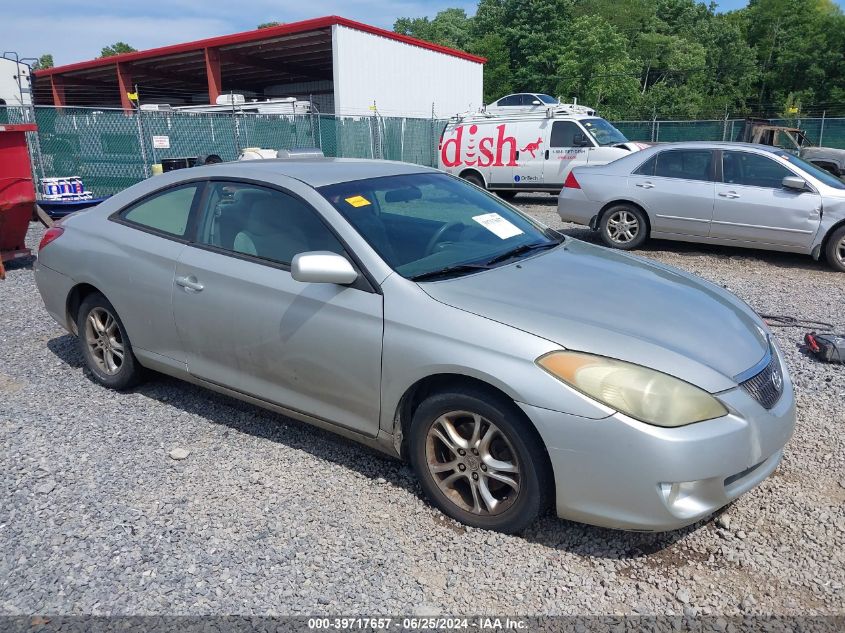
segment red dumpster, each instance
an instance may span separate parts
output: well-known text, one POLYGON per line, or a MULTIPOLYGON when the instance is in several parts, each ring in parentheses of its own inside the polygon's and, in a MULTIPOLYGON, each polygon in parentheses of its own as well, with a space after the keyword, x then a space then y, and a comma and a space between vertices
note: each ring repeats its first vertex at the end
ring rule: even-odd
POLYGON ((34 207, 36 199, 25 133, 37 129, 35 124, 20 124, 16 125, 0 125, 0 271, 2 271, 2 262, 30 255, 30 250, 25 247, 25 238, 30 220, 33 216, 34 207))

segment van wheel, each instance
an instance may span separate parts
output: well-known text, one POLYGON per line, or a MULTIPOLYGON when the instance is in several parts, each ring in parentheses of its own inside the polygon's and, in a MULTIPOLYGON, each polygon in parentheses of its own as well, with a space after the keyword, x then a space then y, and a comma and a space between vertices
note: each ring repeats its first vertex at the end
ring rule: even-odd
POLYGON ((616 249, 629 250, 637 248, 647 240, 648 223, 644 213, 638 208, 629 204, 618 204, 609 208, 602 216, 599 227, 602 239, 606 245, 616 249))
POLYGON ((826 258, 831 267, 840 272, 845 272, 845 226, 842 226, 832 233, 827 242, 825 252, 826 258))
POLYGON ((553 485, 546 454, 539 436, 533 431, 512 402, 470 389, 455 389, 450 392, 431 395, 422 402, 414 413, 409 430, 410 462, 428 499, 447 515, 470 526, 507 533, 520 532, 532 524, 547 504, 553 485))
POLYGON ((460 176, 468 182, 481 188, 485 190, 485 185, 483 180, 477 173, 473 172, 468 172, 460 176))
POLYGON ((505 200, 513 200, 517 194, 517 191, 503 190, 499 190, 495 192, 499 197, 505 200))

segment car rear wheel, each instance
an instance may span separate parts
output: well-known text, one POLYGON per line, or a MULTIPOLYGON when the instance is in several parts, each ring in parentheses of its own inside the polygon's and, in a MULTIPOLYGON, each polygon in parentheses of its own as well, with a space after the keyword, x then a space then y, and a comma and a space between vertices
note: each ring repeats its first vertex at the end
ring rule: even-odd
POLYGON ((845 225, 833 232, 828 240, 825 254, 829 264, 836 270, 840 272, 845 272, 845 225))
POLYGON ((426 495, 445 514, 470 526, 507 533, 521 532, 533 522, 545 505, 551 484, 545 451, 539 438, 514 405, 486 394, 469 391, 435 394, 422 402, 413 416, 409 438, 411 463, 426 495))
POLYGON ((87 365, 97 382, 112 389, 120 390, 129 388, 139 383, 143 377, 143 369, 135 357, 125 329, 114 308, 102 294, 94 293, 85 298, 80 307, 77 320, 77 325, 81 349, 87 365))
POLYGON ((638 208, 632 205, 624 204, 618 204, 608 209, 602 216, 599 227, 602 239, 606 245, 616 249, 629 250, 637 248, 647 240, 647 221, 644 213, 638 208))

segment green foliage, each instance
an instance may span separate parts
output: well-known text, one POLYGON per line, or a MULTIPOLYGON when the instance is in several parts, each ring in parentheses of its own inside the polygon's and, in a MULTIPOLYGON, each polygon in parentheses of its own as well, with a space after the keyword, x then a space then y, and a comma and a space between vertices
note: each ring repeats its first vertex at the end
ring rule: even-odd
POLYGON ((256 26, 256 29, 260 29, 272 27, 277 26, 284 24, 283 22, 275 21, 271 21, 269 22, 265 22, 261 23, 256 26))
POLYGON ((793 103, 813 104, 813 114, 825 109, 829 115, 845 115, 845 14, 830 0, 751 0, 745 9, 717 14, 715 4, 688 0, 479 0, 475 15, 469 18, 463 9, 446 9, 433 17, 399 18, 393 30, 486 57, 484 76, 484 100, 488 103, 512 91, 533 91, 559 95, 598 107, 609 117, 716 117, 755 114, 777 116, 793 103))
POLYGON ((32 65, 32 70, 42 70, 52 68, 54 67, 54 62, 52 54, 47 53, 40 56, 32 65))
POLYGON ((108 57, 137 51, 137 49, 124 42, 120 41, 102 48, 100 58, 108 57))

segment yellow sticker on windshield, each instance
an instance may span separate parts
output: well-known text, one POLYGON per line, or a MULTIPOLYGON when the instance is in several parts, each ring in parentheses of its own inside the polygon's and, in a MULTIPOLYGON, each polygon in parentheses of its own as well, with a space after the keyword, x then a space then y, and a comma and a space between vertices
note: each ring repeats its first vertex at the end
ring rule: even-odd
POLYGON ((358 195, 351 197, 345 198, 346 202, 354 207, 359 207, 366 206, 371 204, 371 202, 362 196, 358 195))

